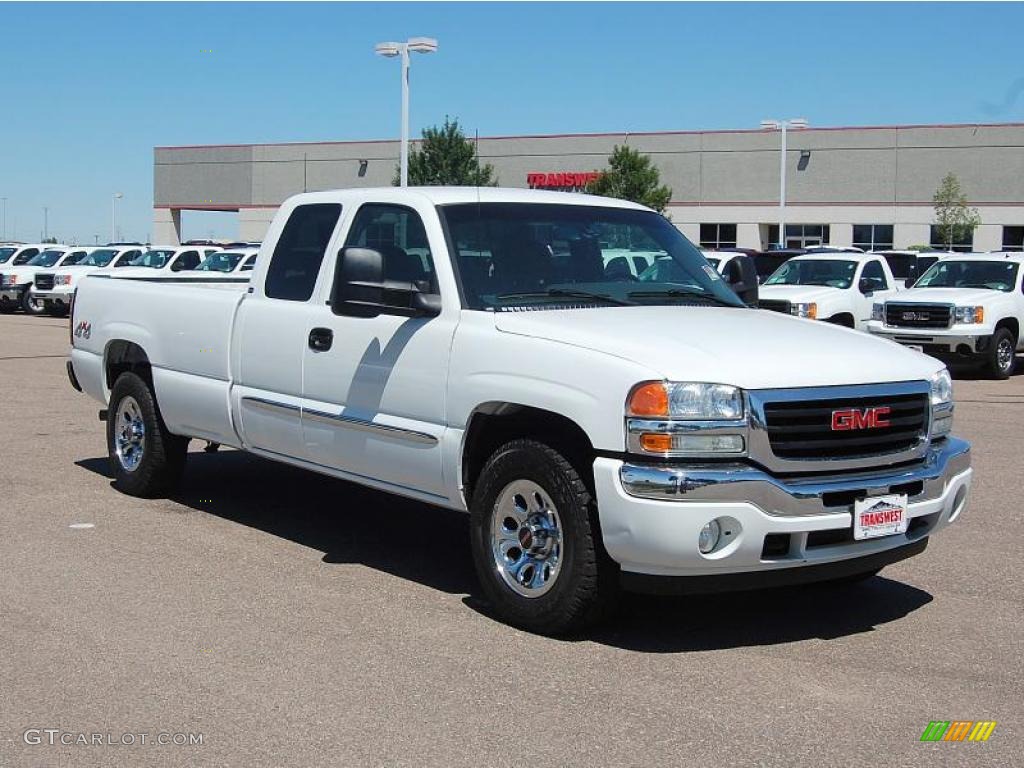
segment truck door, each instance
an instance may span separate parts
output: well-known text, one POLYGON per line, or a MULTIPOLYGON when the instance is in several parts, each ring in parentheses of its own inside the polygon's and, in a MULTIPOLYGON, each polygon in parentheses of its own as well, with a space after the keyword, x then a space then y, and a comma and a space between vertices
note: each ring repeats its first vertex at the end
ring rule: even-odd
POLYGON ((235 358, 238 362, 232 403, 238 418, 238 429, 246 447, 290 458, 306 458, 301 426, 302 368, 310 325, 311 301, 322 261, 341 215, 341 204, 318 203, 295 206, 281 231, 261 284, 252 284, 251 294, 241 303, 236 321, 235 358))
POLYGON ((889 271, 883 267, 882 261, 874 258, 863 266, 858 283, 854 287, 855 291, 855 327, 862 330, 866 330, 866 324, 871 318, 872 307, 874 303, 882 303, 896 292, 894 282, 889 271))
MULTIPOLYGON (((319 464, 398 486, 440 496, 443 492, 440 442, 445 428, 445 398, 449 352, 459 311, 457 296, 442 296, 442 313, 435 317, 406 317, 384 312, 373 318, 336 315, 325 300, 330 294, 333 274, 323 281, 321 300, 313 305, 306 330, 310 336, 304 350, 303 432, 309 459, 319 464)), ((415 282, 431 293, 438 293, 434 254, 444 254, 444 238, 432 212, 394 204, 365 203, 357 210, 343 245, 370 248, 382 253, 385 280, 415 282), (423 218, 431 222, 429 237, 423 218)))

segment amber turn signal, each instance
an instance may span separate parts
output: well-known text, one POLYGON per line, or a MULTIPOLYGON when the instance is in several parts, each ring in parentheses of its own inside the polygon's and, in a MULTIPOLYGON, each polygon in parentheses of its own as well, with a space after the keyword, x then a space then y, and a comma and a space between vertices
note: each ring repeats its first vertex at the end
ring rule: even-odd
POLYGON ((640 436, 640 445, 643 450, 652 453, 667 453, 672 451, 672 436, 668 434, 650 433, 645 433, 640 436))
POLYGON ((669 400, 667 390, 661 381, 643 383, 634 388, 630 396, 628 404, 629 415, 640 417, 669 417, 669 400))

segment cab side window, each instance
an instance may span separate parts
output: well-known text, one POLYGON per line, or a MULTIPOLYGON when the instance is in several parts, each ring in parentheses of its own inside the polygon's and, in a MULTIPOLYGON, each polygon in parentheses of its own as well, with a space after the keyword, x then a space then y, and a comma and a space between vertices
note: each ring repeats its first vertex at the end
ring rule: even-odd
POLYGON ((266 297, 294 301, 307 301, 311 297, 321 264, 332 234, 341 214, 342 205, 333 203, 303 205, 294 209, 285 226, 277 243, 267 270, 265 285, 266 297))
POLYGON ((198 266, 200 259, 199 255, 197 251, 188 251, 181 254, 171 266, 171 271, 176 271, 191 270, 198 266))
POLYGON ((881 262, 877 260, 871 260, 864 268, 861 279, 869 282, 869 290, 885 290, 889 288, 881 262))
POLYGON ((433 263, 423 223, 419 215, 413 210, 402 206, 386 204, 366 204, 359 209, 345 243, 346 247, 364 247, 379 251, 383 257, 384 280, 416 283, 422 292, 437 293, 437 286, 433 263))

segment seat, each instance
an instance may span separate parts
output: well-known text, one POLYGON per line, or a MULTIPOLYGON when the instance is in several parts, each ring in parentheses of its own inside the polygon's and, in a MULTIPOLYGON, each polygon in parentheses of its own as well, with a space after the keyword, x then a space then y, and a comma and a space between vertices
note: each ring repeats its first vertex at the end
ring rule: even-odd
POLYGON ((628 281, 633 279, 633 275, 628 260, 625 256, 618 256, 611 259, 604 268, 604 279, 612 281, 628 281))
POLYGON ((581 238, 569 242, 569 278, 575 282, 595 282, 602 281, 605 277, 602 255, 598 242, 593 238, 581 238))
POLYGON ((544 292, 551 280, 552 272, 552 262, 550 253, 547 247, 535 241, 525 232, 517 232, 502 242, 493 252, 493 275, 496 293, 517 292, 544 292))

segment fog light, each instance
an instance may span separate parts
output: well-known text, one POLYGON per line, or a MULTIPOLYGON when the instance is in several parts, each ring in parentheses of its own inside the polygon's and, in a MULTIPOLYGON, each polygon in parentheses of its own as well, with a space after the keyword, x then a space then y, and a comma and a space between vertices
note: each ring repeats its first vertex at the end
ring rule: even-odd
POLYGON ((720 536, 720 527, 717 520, 712 520, 705 525, 700 531, 698 544, 699 550, 702 554, 707 554, 714 550, 718 543, 720 536))

